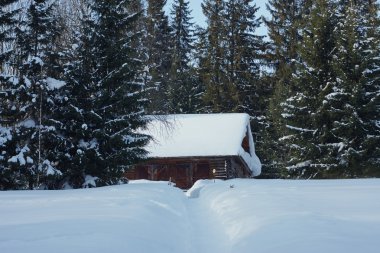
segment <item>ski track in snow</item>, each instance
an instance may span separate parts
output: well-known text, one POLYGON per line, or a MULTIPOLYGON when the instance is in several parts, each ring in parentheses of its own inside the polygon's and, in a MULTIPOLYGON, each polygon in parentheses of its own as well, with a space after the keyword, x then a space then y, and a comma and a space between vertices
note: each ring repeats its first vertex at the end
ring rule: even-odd
POLYGON ((318 253, 322 252, 335 253, 355 253, 360 252, 377 253, 380 246, 380 180, 336 180, 314 181, 260 180, 249 180, 238 179, 229 181, 198 181, 193 188, 184 194, 181 190, 162 182, 151 182, 139 181, 126 185, 91 189, 56 191, 18 191, 0 192, 0 253, 7 253, 67 253, 105 253, 121 252, 134 253, 256 253, 318 253))
POLYGON ((199 199, 190 199, 187 204, 188 219, 191 223, 189 231, 190 233, 189 240, 191 243, 191 250, 188 252, 219 252, 217 253, 230 252, 225 242, 227 241, 227 237, 222 226, 215 216, 206 208, 202 204, 199 199))

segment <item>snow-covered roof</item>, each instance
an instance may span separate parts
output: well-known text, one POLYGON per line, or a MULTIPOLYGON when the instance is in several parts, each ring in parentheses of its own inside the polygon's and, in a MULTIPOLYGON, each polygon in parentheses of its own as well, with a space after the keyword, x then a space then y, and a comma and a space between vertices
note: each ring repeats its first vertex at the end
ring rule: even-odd
POLYGON ((261 174, 261 164, 259 159, 255 153, 254 141, 252 136, 249 122, 250 118, 248 114, 240 113, 233 113, 229 114, 182 114, 153 117, 144 133, 151 135, 153 139, 146 147, 150 158, 165 158, 188 157, 232 156, 240 156, 244 160, 255 176, 261 174), (242 146, 242 142, 248 131, 250 153, 246 152, 242 146))

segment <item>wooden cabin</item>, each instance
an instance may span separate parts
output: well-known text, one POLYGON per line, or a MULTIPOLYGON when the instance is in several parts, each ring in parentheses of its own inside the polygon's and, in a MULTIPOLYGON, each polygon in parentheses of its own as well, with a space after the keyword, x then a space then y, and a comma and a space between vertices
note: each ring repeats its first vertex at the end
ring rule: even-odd
POLYGON ((255 153, 254 143, 250 127, 249 114, 232 113, 234 114, 208 114, 174 115, 163 116, 158 119, 153 118, 146 128, 143 132, 152 136, 152 141, 147 145, 146 149, 149 153, 148 161, 135 165, 133 169, 126 174, 127 179, 145 179, 159 181, 171 181, 178 187, 184 189, 189 189, 198 179, 219 179, 246 178, 259 175, 261 171, 261 164, 255 153))

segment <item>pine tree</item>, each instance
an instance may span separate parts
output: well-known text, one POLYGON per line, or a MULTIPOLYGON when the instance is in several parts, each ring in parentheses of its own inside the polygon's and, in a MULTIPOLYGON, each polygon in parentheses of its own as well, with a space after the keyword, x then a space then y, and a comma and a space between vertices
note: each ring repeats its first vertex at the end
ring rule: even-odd
POLYGON ((130 12, 126 1, 114 0, 112 1, 95 1, 91 6, 91 16, 86 18, 77 51, 80 57, 69 66, 68 97, 62 112, 64 122, 62 130, 68 138, 66 160, 63 170, 68 184, 75 188, 88 186, 86 178, 95 178, 98 185, 106 185, 118 183, 125 171, 133 164, 144 157, 145 153, 143 148, 149 137, 135 133, 137 129, 144 126, 146 122, 144 115, 144 105, 147 101, 143 96, 144 83, 141 77, 143 63, 138 58, 139 53, 130 45, 135 45, 139 35, 136 31, 135 26, 140 14, 130 12))
POLYGON ((169 75, 172 61, 171 56, 172 41, 171 36, 171 28, 169 25, 169 20, 164 10, 167 0, 148 0, 147 14, 145 19, 146 21, 146 36, 145 40, 148 59, 146 63, 146 69, 148 69, 149 77, 147 81, 147 88, 151 102, 148 109, 151 114, 158 114, 167 113, 169 109, 168 97, 167 96, 169 75))

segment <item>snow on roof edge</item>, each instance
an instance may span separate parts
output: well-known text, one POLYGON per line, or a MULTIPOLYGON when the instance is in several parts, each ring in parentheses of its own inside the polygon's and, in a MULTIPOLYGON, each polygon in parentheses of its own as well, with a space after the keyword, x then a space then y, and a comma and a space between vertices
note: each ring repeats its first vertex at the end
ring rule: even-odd
MULTIPOLYGON (((246 163, 252 172, 252 176, 257 176, 261 174, 261 169, 262 165, 260 160, 256 154, 255 151, 255 144, 253 138, 252 131, 250 125, 250 117, 247 113, 246 116, 246 127, 249 134, 249 142, 250 152, 248 153, 244 150, 242 146, 240 146, 239 154, 238 154, 246 163)), ((244 137, 245 137, 245 131, 244 134, 241 139, 240 143, 242 142, 244 137)))
POLYGON ((213 156, 217 157, 228 156, 237 156, 241 157, 252 172, 252 176, 258 176, 261 172, 261 163, 255 152, 255 148, 250 125, 250 116, 245 113, 221 113, 217 114, 177 114, 153 116, 146 116, 152 119, 144 133, 152 136, 154 140, 147 145, 147 151, 152 155, 148 155, 149 158, 161 158, 159 159, 172 158, 208 157, 213 156), (250 153, 245 152, 241 144, 248 130, 249 135, 250 153), (231 138, 220 138, 222 136, 231 138))

